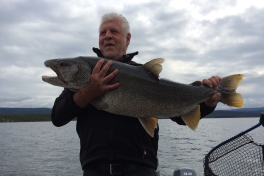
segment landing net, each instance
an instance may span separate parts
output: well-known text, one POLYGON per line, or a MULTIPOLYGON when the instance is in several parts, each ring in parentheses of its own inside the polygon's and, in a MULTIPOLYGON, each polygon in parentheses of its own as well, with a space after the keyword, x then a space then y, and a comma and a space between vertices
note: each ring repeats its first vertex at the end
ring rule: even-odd
POLYGON ((262 112, 260 120, 258 124, 247 130, 223 142, 214 148, 205 156, 204 161, 204 175, 207 176, 264 176, 264 145, 256 143, 250 135, 246 134, 250 131, 260 126, 264 126, 264 113, 262 112))

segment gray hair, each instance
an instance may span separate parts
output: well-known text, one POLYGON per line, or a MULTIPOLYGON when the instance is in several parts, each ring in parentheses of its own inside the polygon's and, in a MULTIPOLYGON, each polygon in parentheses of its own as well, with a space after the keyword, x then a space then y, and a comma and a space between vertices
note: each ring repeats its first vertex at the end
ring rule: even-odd
POLYGON ((129 32, 130 34, 130 28, 129 24, 127 20, 122 14, 117 14, 119 13, 111 12, 113 13, 108 13, 102 16, 101 19, 100 25, 99 27, 99 31, 101 26, 104 22, 106 22, 116 19, 120 20, 122 23, 122 27, 124 31, 124 32, 126 36, 129 32))

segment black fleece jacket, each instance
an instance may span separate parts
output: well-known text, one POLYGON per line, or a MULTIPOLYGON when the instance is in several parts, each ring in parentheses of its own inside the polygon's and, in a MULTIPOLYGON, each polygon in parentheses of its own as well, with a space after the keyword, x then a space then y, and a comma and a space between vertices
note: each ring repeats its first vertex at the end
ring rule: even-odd
MULTIPOLYGON (((90 104, 84 108, 79 108, 75 103, 73 99, 74 92, 71 91, 65 88, 59 97, 55 101, 52 111, 51 119, 54 125, 59 127, 64 125, 71 121, 73 118, 77 117, 77 124, 76 128, 80 141, 80 161, 83 169, 90 163, 100 161, 98 162, 117 163, 137 163, 143 165, 149 166, 156 169, 157 167, 158 134, 159 128, 155 129, 154 137, 149 136, 142 126, 137 118, 117 115, 103 111, 97 109, 90 104)), ((121 61, 122 62, 133 65, 140 65, 130 60, 139 53, 137 52, 129 54, 124 55, 121 61)), ((213 112, 214 108, 209 108, 204 103, 200 103, 201 115, 203 117, 209 113, 213 112)), ((179 124, 184 125, 185 124, 180 117, 170 118, 179 124)), ((100 57, 103 57, 99 49, 93 48, 94 52, 100 57)))

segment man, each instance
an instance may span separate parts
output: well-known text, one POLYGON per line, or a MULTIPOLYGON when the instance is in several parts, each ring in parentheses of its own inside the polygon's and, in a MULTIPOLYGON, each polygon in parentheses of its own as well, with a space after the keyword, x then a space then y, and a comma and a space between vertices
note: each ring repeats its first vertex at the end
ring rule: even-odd
MULTIPOLYGON (((119 83, 111 84, 107 83, 119 73, 117 69, 108 75, 106 74, 112 63, 110 60, 106 65, 102 66, 104 61, 100 59, 92 71, 90 84, 76 93, 71 92, 69 89, 64 89, 61 95, 55 101, 52 111, 52 121, 55 126, 62 126, 69 122, 75 117, 77 117, 77 132, 79 136, 81 148, 80 151, 80 161, 85 175, 98 175, 102 176, 107 175, 135 175, 154 176, 157 168, 158 132, 158 128, 155 130, 154 137, 150 137, 145 131, 137 118, 127 117, 121 116, 98 110, 89 103, 94 99, 107 91, 113 90, 119 88, 119 83)), ((93 48, 93 50, 98 56, 133 65, 141 65, 131 61, 134 56, 138 54, 137 52, 130 54, 126 53, 131 37, 129 25, 125 17, 119 14, 113 13, 103 15, 99 30, 99 49, 93 48)), ((209 100, 200 104, 202 117, 212 112, 217 104, 221 94, 217 93, 209 100)), ((210 78, 203 80, 203 84, 212 87, 217 88, 221 82, 221 78, 214 76, 210 78)), ((179 116, 171 119, 179 124, 185 125, 179 116)))

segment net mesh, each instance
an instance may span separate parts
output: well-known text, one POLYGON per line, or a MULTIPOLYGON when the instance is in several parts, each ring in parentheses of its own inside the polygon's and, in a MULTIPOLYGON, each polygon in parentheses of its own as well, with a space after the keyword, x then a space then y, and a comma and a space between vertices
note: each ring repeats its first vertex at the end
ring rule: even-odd
POLYGON ((246 134, 241 136, 221 145, 221 144, 209 153, 204 159, 204 175, 207 176, 216 176, 214 175, 221 176, 264 176, 264 145, 259 144, 255 143, 250 135, 246 134))

